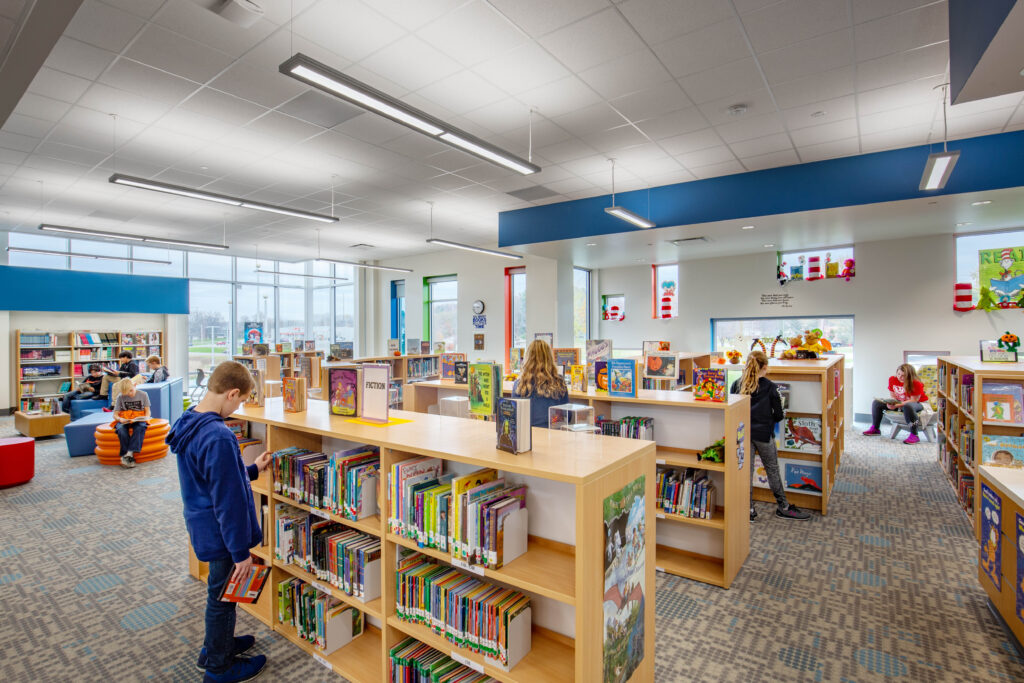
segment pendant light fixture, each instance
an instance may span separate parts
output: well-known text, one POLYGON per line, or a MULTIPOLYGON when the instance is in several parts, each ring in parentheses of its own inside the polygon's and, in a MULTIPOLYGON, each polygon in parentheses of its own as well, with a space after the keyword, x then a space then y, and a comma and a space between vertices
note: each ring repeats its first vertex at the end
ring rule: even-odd
POLYGON ((656 224, 623 207, 616 205, 615 200, 615 159, 610 159, 612 166, 612 206, 605 208, 605 212, 627 222, 641 228, 654 228, 656 224))
POLYGON ((930 154, 927 160, 918 190, 926 191, 939 190, 944 188, 960 155, 960 150, 947 151, 947 139, 948 133, 946 103, 948 83, 936 87, 942 87, 943 123, 943 152, 930 154))
POLYGON ((159 265, 170 265, 173 263, 168 260, 152 259, 124 256, 118 256, 99 254, 94 254, 75 252, 68 252, 52 250, 17 247, 8 247, 5 249, 9 252, 27 253, 41 255, 50 255, 66 257, 87 258, 101 260, 122 261, 126 262, 156 264, 159 265))
MULTIPOLYGON (((391 271, 407 273, 413 272, 413 269, 375 265, 351 261, 322 257, 320 253, 319 230, 316 231, 316 248, 317 252, 315 261, 319 262, 345 265, 370 270, 391 271)), ((334 214, 334 187, 332 179, 331 198, 331 206, 332 217, 334 214)))
POLYGON ((430 206, 430 222, 429 233, 427 243, 463 250, 486 254, 516 260, 521 260, 524 256, 517 254, 509 253, 442 239, 437 239, 432 237, 433 225, 433 202, 429 202, 430 206))
POLYGON ((190 241, 111 232, 48 224, 39 224, 38 229, 42 231, 63 233, 80 235, 125 241, 170 245, 178 247, 191 247, 195 248, 227 250, 229 247, 225 244, 202 243, 190 241))

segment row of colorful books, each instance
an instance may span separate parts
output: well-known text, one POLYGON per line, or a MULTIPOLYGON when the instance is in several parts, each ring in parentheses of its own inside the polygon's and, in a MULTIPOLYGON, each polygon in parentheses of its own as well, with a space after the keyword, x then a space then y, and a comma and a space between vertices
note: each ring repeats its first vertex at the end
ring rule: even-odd
POLYGON ((716 494, 718 490, 705 469, 685 468, 684 470, 670 469, 659 469, 657 476, 657 487, 656 506, 666 513, 701 519, 710 519, 714 513, 717 501, 716 494))
POLYGON ((72 342, 77 346, 118 345, 120 341, 120 337, 118 333, 114 332, 95 333, 87 332, 79 332, 77 333, 72 333, 72 342))
POLYGON ((959 453, 963 463, 969 468, 973 468, 975 460, 975 433, 973 423, 968 421, 960 430, 959 435, 959 453))
POLYGON ((103 347, 101 348, 75 349, 75 361, 81 361, 112 360, 117 358, 117 349, 114 347, 103 347))
POLYGON ((151 331, 149 332, 122 332, 120 335, 120 343, 123 345, 156 345, 160 344, 160 331, 151 331))
POLYGON ((654 440, 654 418, 639 416, 629 416, 617 420, 607 419, 599 419, 596 424, 601 434, 605 435, 648 440, 654 440))
POLYGON ((329 354, 336 359, 341 360, 350 360, 354 358, 354 342, 350 341, 346 342, 337 342, 329 344, 329 354))
POLYGON ((466 360, 466 354, 462 353, 442 353, 439 357, 441 380, 458 380, 456 369, 456 363, 463 363, 465 371, 461 374, 463 379, 461 383, 465 383, 465 378, 468 372, 465 368, 466 360))
POLYGON ((438 564, 432 559, 418 553, 400 562, 396 572, 396 615, 400 620, 424 625, 453 644, 496 660, 503 666, 513 667, 530 648, 523 640, 529 640, 529 625, 532 619, 530 597, 518 591, 493 584, 444 564, 438 564))
POLYGON ((365 631, 365 618, 362 612, 356 608, 345 605, 335 598, 318 590, 312 585, 297 578, 291 578, 277 584, 278 622, 295 626, 298 637, 314 644, 318 653, 328 655, 346 645, 365 631))
POLYGON ((431 357, 413 358, 407 359, 406 370, 406 378, 409 382, 423 379, 427 379, 440 374, 440 362, 438 357, 431 356, 431 357))
POLYGON ((426 645, 411 637, 400 642, 389 650, 389 683, 485 683, 495 680, 488 676, 454 660, 448 655, 426 645))
POLYGON ((19 378, 34 378, 57 377, 62 376, 62 365, 30 365, 19 368, 19 378))
POLYGON ((443 472, 440 459, 421 457, 393 464, 388 474, 388 524, 391 533, 414 540, 418 546, 451 553, 452 558, 497 569, 526 551, 527 518, 526 503, 527 487, 509 482, 494 469, 483 468, 461 476, 443 472))
MULTIPOLYGON (((406 344, 406 355, 431 355, 431 343, 427 340, 422 340, 415 338, 408 338, 406 344)), ((388 355, 399 355, 401 352, 401 340, 396 338, 390 338, 387 342, 388 355)), ((445 352, 445 347, 444 342, 435 342, 433 345, 433 354, 437 355, 445 352)))
POLYGON ((380 464, 379 449, 374 446, 359 446, 329 455, 295 447, 286 448, 273 453, 274 490, 296 501, 337 515, 347 519, 358 520, 378 513, 376 495, 380 464))
POLYGON ((21 349, 19 355, 20 361, 70 361, 70 350, 64 350, 60 351, 52 349, 21 349))
POLYGON ((22 398, 19 403, 19 410, 24 413, 29 415, 48 414, 60 414, 61 410, 60 400, 55 397, 49 397, 47 398, 22 398))
POLYGON ((60 342, 65 341, 58 335, 53 333, 35 332, 21 332, 19 335, 19 345, 23 347, 28 346, 53 346, 64 345, 60 342))
POLYGON ((964 410, 969 412, 973 411, 974 401, 974 374, 962 374, 960 382, 958 401, 964 410))
POLYGON ((132 354, 133 358, 143 360, 150 355, 161 355, 161 346, 123 346, 120 351, 126 351, 132 354))
POLYGON ((958 476, 956 489, 959 502, 962 508, 967 511, 969 515, 973 517, 975 489, 975 482, 973 474, 966 473, 958 470, 957 474, 958 476))

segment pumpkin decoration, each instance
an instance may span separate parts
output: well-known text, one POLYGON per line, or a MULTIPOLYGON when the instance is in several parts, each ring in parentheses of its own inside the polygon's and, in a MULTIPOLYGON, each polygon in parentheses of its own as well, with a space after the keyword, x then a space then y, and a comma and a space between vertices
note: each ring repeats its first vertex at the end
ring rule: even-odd
POLYGON ((1015 352, 1020 344, 1020 339, 1017 335, 1008 331, 998 339, 998 347, 1007 351, 1015 352))

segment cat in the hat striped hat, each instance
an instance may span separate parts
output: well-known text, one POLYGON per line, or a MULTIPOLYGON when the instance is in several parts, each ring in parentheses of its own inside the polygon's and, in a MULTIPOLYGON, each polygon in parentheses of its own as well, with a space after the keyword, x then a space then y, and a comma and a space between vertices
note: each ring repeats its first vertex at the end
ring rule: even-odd
POLYGON ((1015 262, 1011 248, 1004 248, 1001 252, 999 264, 1002 269, 1001 276, 1002 280, 1009 280, 1013 276, 1011 269, 1015 262))

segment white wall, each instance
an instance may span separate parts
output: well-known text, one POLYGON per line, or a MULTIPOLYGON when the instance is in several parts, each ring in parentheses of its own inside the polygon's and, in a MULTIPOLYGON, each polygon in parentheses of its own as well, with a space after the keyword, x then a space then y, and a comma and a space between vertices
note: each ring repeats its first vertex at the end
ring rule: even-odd
POLYGON ((601 270, 595 295, 624 293, 626 297, 626 320, 619 322, 602 321, 594 328, 599 338, 611 338, 617 347, 639 348, 643 340, 664 339, 672 341, 675 349, 693 351, 710 349, 710 319, 733 317, 794 317, 854 315, 855 357, 852 404, 856 413, 868 413, 872 397, 885 390, 887 378, 902 361, 903 350, 948 350, 957 355, 976 355, 979 339, 993 339, 1006 330, 1022 333, 1024 319, 1020 312, 981 312, 957 313, 952 310, 955 275, 955 240, 950 234, 929 237, 860 243, 855 246, 857 276, 852 281, 836 280, 791 283, 781 288, 774 278, 776 259, 774 252, 680 263, 679 317, 672 320, 655 320, 650 317, 650 265, 601 270), (781 292, 792 295, 791 307, 760 304, 760 294, 781 292))

